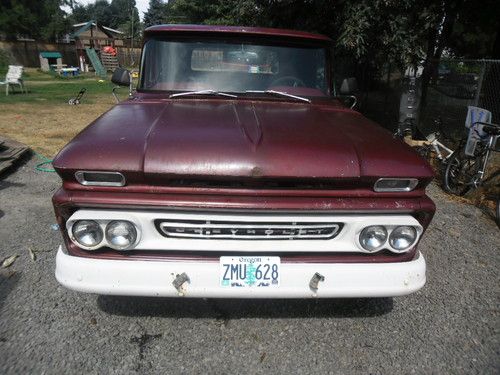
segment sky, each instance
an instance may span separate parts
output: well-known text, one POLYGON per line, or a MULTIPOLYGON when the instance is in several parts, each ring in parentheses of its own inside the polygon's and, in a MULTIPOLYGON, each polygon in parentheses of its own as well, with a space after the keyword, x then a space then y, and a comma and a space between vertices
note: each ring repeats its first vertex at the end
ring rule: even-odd
MULTIPOLYGON (((138 9, 140 19, 143 20, 144 12, 146 12, 148 8, 149 0, 136 0, 136 6, 138 9)), ((78 4, 79 3, 83 5, 96 2, 94 1, 96 0, 78 0, 78 4)), ((107 1, 110 2, 109 0, 107 1)))

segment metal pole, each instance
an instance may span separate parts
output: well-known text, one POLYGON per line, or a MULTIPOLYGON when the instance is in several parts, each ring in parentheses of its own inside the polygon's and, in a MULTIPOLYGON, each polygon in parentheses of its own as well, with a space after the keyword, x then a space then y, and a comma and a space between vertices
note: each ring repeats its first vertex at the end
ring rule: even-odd
POLYGON ((482 88, 483 80, 486 67, 486 62, 483 58, 482 62, 482 66, 481 73, 479 79, 476 93, 474 101, 474 106, 479 107, 479 103, 480 95, 482 88))
POLYGON ((133 51, 134 45, 133 40, 134 42, 134 35, 133 31, 134 27, 134 11, 133 13, 134 8, 132 5, 133 5, 132 0, 131 0, 131 66, 135 65, 134 64, 133 51))

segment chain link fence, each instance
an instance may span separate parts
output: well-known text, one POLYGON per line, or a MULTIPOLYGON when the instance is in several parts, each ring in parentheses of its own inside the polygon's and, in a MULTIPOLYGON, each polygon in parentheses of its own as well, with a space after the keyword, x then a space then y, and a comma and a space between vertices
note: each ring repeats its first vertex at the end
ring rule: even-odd
POLYGON ((479 81, 479 87, 476 98, 477 106, 484 108, 492 112, 492 122, 499 124, 500 122, 500 60, 481 60, 481 71, 479 81))
POLYGON ((465 122, 468 106, 475 106, 487 109, 492 112, 492 121, 500 124, 500 60, 483 60, 441 59, 428 87, 426 105, 422 108, 420 99, 422 94, 420 78, 423 68, 401 72, 395 67, 388 64, 383 68, 378 70, 350 70, 345 69, 337 80, 350 76, 354 76, 358 79, 360 90, 357 94, 359 101, 357 109, 369 118, 375 121, 391 131, 396 131, 405 120, 409 118, 418 125, 418 130, 424 135, 438 131, 453 144, 466 135, 465 122))
POLYGON ((345 78, 353 77, 357 79, 358 87, 358 91, 354 93, 357 98, 357 102, 356 109, 372 120, 391 131, 396 131, 398 123, 399 111, 399 104, 402 91, 402 76, 395 67, 388 64, 381 69, 367 63, 363 64, 359 64, 356 59, 351 56, 334 56, 335 85, 338 92, 342 82, 345 78))
POLYGON ((475 60, 441 59, 437 71, 432 78, 428 89, 426 105, 420 113, 419 127, 424 134, 440 130, 444 133, 443 136, 456 141, 465 135, 465 120, 468 106, 475 106, 487 109, 492 112, 492 122, 500 122, 500 60, 475 60), (436 129, 436 119, 442 119, 442 129, 436 129))
POLYGON ((120 66, 125 67, 137 69, 140 63, 141 49, 139 48, 131 48, 123 47, 118 49, 117 54, 117 58, 119 62, 120 66))
MULTIPOLYGON (((422 67, 415 69, 407 69, 404 73, 388 65, 372 74, 362 75, 355 71, 346 73, 357 74, 357 79, 361 79, 358 110, 392 132, 405 130, 411 125, 415 139, 422 140, 433 133, 439 133, 437 140, 451 150, 455 150, 461 139, 468 135, 465 123, 469 106, 484 108, 492 113, 492 123, 500 123, 500 60, 476 60, 442 59, 437 66, 428 87, 426 105, 422 107, 422 87, 421 83, 422 67)), ((492 152, 485 172, 486 178, 481 188, 474 191, 472 199, 479 205, 485 205, 489 198, 498 197, 500 185, 500 152, 492 152)), ((437 162, 436 171, 441 169, 437 162)), ((496 150, 500 147, 497 140, 496 150)), ((432 159, 431 164, 437 161, 432 159)))

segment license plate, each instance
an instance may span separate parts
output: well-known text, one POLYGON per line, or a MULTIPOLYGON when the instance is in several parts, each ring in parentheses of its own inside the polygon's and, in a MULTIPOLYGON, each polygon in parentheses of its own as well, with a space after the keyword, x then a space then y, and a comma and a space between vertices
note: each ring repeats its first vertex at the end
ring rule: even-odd
POLYGON ((242 256, 236 257, 224 256, 220 258, 220 285, 223 287, 279 287, 280 273, 280 257, 252 257, 242 256))

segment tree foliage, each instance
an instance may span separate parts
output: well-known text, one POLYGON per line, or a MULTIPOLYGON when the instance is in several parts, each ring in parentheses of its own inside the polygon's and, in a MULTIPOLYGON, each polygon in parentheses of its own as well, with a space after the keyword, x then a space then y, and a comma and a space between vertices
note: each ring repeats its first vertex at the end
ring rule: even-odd
POLYGON ((330 36, 335 40, 339 53, 353 55, 357 60, 372 61, 390 61, 398 65, 403 65, 423 58, 425 54, 426 31, 436 25, 436 14, 431 0, 427 6, 424 1, 410 0, 405 1, 395 0, 368 0, 346 1, 318 0, 287 0, 283 1, 273 0, 216 0, 212 1, 196 0, 177 0, 168 3, 168 22, 218 24, 277 27, 297 29, 323 33, 330 36))
POLYGON ((92 4, 87 5, 89 6, 89 18, 85 21, 94 20, 99 24, 111 27, 116 26, 114 23, 114 16, 111 9, 110 5, 107 0, 96 0, 96 2, 92 4))
POLYGON ((116 28, 131 21, 132 17, 135 24, 138 25, 139 23, 139 17, 137 8, 135 0, 112 0, 109 7, 111 11, 112 17, 110 24, 110 26, 116 28))
POLYGON ((88 6, 80 5, 82 4, 76 4, 72 9, 71 18, 73 23, 79 23, 89 21, 91 16, 88 6))
POLYGON ((0 2, 0 34, 4 34, 7 39, 14 39, 19 36, 23 37, 40 38, 52 40, 63 33, 69 27, 69 22, 66 13, 61 9, 61 5, 66 5, 66 0, 46 0, 41 3, 36 0, 9 0, 0 2))
MULTIPOLYGON (((338 54, 348 56, 360 63, 378 66, 389 63, 402 67, 407 65, 438 58, 444 53, 454 56, 471 57, 490 57, 500 48, 498 18, 500 14, 500 2, 496 0, 483 0, 480 4, 472 0, 254 0, 150 0, 148 9, 144 17, 144 26, 165 23, 217 24, 290 28, 322 33, 331 37, 335 42, 338 54)), ((21 35, 50 39, 66 28, 70 22, 83 22, 92 19, 103 25, 122 30, 128 35, 137 34, 140 24, 135 0, 97 0, 84 6, 75 0, 3 0, 0 6, 0 32, 9 37, 21 35), (70 16, 60 9, 61 4, 71 7, 70 16)))
POLYGON ((354 55, 357 59, 373 61, 375 59, 389 60, 399 65, 404 65, 425 59, 430 38, 436 39, 435 49, 444 47, 464 55, 475 49, 474 43, 479 43, 484 55, 490 52, 497 33, 500 2, 496 0, 484 0, 480 5, 474 0, 360 0, 354 1, 310 0, 170 0, 167 7, 167 21, 171 23, 193 23, 280 27, 320 32, 333 38, 341 52, 354 55), (446 19, 455 18, 457 22, 452 24, 450 36, 442 33, 446 29, 446 19))
POLYGON ((107 0, 96 0, 96 2, 85 5, 76 4, 73 8, 72 15, 72 19, 74 23, 86 22, 92 20, 96 21, 98 24, 117 29, 125 33, 126 36, 136 38, 140 36, 142 27, 137 9, 135 0, 111 0, 110 4, 107 0))
POLYGON ((142 25, 140 21, 139 14, 137 9, 135 0, 112 0, 110 6, 113 16, 109 25, 113 28, 117 29, 125 33, 126 37, 132 37, 136 38, 140 37, 142 30, 142 25))
POLYGON ((149 2, 148 9, 145 13, 143 22, 145 28, 155 25, 164 23, 166 19, 167 4, 166 4, 161 0, 150 0, 149 2))
POLYGON ((500 1, 496 0, 482 0, 480 3, 472 1, 465 1, 458 15, 447 47, 447 51, 450 55, 469 58, 500 58, 498 48, 494 44, 500 42, 500 1))

